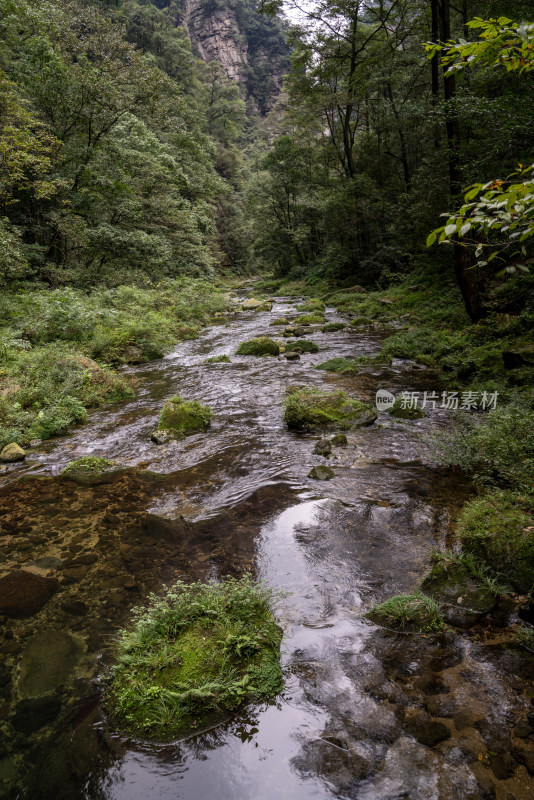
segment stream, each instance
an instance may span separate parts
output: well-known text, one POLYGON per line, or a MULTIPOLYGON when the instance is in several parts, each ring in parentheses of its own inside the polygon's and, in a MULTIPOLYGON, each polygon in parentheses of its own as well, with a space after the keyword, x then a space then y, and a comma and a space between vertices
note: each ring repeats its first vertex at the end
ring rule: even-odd
MULTIPOLYGON (((437 408, 418 420, 395 420, 382 411, 374 425, 348 431, 348 445, 335 448, 328 459, 312 453, 319 435, 290 433, 282 422, 285 387, 292 382, 343 389, 372 404, 378 389, 440 391, 439 379, 432 371, 399 359, 390 366, 363 366, 358 375, 342 376, 314 369, 314 365, 334 356, 376 355, 384 329, 350 327, 328 334, 315 325, 306 336, 319 344, 319 354, 303 354, 298 361, 234 355, 239 343, 259 335, 279 336, 284 329, 268 327, 273 319, 294 314, 299 300, 279 297, 270 311, 234 313, 158 361, 126 369, 138 389, 135 399, 93 413, 88 423, 66 436, 36 446, 29 457, 0 478, 1 576, 22 571, 33 578, 19 589, 25 612, 14 619, 0 619, 0 781, 6 798, 37 800, 206 800, 327 800, 335 797, 362 800, 531 800, 534 795, 534 736, 521 737, 518 722, 534 717, 533 662, 527 652, 507 646, 495 630, 475 635, 449 629, 441 635, 399 634, 371 623, 364 613, 392 594, 414 590, 428 571, 432 550, 449 544, 455 512, 473 492, 465 480, 433 464, 423 434, 447 423, 447 411, 437 408), (175 579, 206 579, 248 572, 290 593, 275 611, 283 631, 284 692, 274 701, 248 709, 215 728, 179 742, 157 745, 125 737, 110 729, 100 703, 114 631, 128 619, 130 608, 175 579), (164 446, 150 442, 164 399, 177 394, 210 405, 214 414, 210 430, 164 446), (125 467, 97 485, 78 485, 59 476, 68 461, 88 455, 104 456, 125 467), (330 482, 307 478, 311 466, 328 463, 336 473, 330 482), (232 363, 205 363, 206 357, 228 354, 232 363), (510 757, 519 747, 524 763, 510 757)), ((327 322, 346 321, 333 309, 327 309, 327 322)))

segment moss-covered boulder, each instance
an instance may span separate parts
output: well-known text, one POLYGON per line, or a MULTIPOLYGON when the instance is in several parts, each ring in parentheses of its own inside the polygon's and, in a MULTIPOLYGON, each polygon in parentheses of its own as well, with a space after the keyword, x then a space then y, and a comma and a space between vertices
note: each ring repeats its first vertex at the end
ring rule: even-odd
POLYGON ((332 437, 330 441, 333 446, 346 446, 348 443, 347 436, 344 434, 338 434, 333 437, 332 437))
POLYGON ((206 364, 215 363, 230 363, 231 360, 229 356, 225 354, 222 355, 209 357, 205 361, 206 364))
POLYGON ((209 427, 211 420, 212 413, 210 408, 201 404, 197 401, 186 401, 182 398, 178 396, 166 400, 160 416, 158 427, 158 431, 169 431, 178 436, 184 436, 205 430, 209 427))
POLYGON ((312 298, 297 306, 297 310, 303 312, 323 312, 325 309, 325 303, 321 300, 317 298, 312 298))
POLYGON ((400 398, 397 398, 392 406, 388 410, 389 415, 395 418, 402 419, 410 419, 410 420, 422 418, 426 416, 425 412, 417 406, 411 407, 404 401, 400 398))
POLYGON ((301 314, 296 317, 294 321, 296 325, 302 326, 303 325, 324 324, 326 320, 323 314, 316 312, 305 314, 301 314))
POLYGON ((530 593, 534 588, 534 497, 508 491, 493 491, 476 498, 465 505, 458 520, 457 533, 464 551, 470 553, 490 567, 493 572, 504 577, 521 592, 530 593))
POLYGON ((343 391, 325 392, 315 389, 297 389, 286 394, 284 420, 290 429, 299 430, 309 430, 324 427, 340 427, 344 429, 369 425, 376 421, 376 409, 350 396, 343 391))
POLYGON ((325 332, 334 332, 342 330, 347 327, 345 323, 328 323, 324 325, 323 324, 322 331, 325 332))
POLYGON ((124 466, 116 466, 113 461, 104 457, 92 456, 80 458, 72 461, 61 471, 61 477, 71 480, 81 486, 95 486, 110 483, 119 476, 132 469, 124 466))
POLYGON ((332 444, 330 440, 326 439, 321 439, 316 442, 313 453, 325 457, 329 457, 332 452, 332 444))
POLYGON ((242 342, 236 351, 237 355, 270 356, 278 356, 280 353, 280 345, 271 338, 264 336, 247 341, 242 342))
POLYGON ((289 321, 285 318, 277 318, 270 323, 270 326, 287 326, 289 325, 289 321))
POLYGON ((487 585, 473 577, 464 565, 451 563, 448 567, 442 563, 435 566, 431 573, 424 581, 421 587, 422 592, 439 602, 444 619, 449 623, 457 627, 467 628, 474 624, 484 615, 490 612, 496 604, 496 596, 487 585))
POLYGON ((367 616, 373 621, 396 629, 423 632, 441 632, 444 627, 444 621, 438 604, 431 598, 420 592, 408 595, 396 595, 371 609, 367 616))
POLYGON ((3 447, 0 453, 0 462, 7 463, 13 463, 25 460, 26 455, 25 451, 17 443, 13 442, 3 447))
POLYGON ((116 648, 116 664, 111 673, 106 702, 107 708, 116 725, 131 733, 159 740, 174 738, 216 723, 251 702, 262 701, 276 695, 283 688, 280 661, 281 632, 271 611, 277 596, 272 590, 253 584, 247 576, 240 580, 230 579, 220 583, 177 583, 162 597, 152 596, 148 607, 134 610, 133 623, 118 634, 116 648))
POLYGON ((317 344, 311 340, 301 339, 297 340, 299 341, 287 343, 284 351, 289 352, 297 350, 301 353, 314 353, 318 352, 319 348, 317 344))
POLYGON ((315 366, 316 369, 343 374, 357 374, 359 371, 357 364, 352 360, 342 357, 335 357, 315 366))
POLYGON ((253 298, 248 298, 243 302, 241 306, 243 310, 258 310, 266 305, 266 300, 261 300, 253 298))
POLYGON ((307 476, 312 479, 324 481, 333 479, 335 476, 334 470, 327 466, 323 465, 317 465, 312 468, 307 476))

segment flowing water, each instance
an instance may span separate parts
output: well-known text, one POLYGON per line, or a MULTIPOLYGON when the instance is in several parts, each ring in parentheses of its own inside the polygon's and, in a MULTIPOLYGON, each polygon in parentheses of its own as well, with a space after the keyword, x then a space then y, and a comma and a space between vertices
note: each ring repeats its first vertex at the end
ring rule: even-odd
MULTIPOLYGON (((22 569, 50 582, 52 596, 33 616, 3 621, 0 716, 0 776, 8 797, 104 800, 188 799, 251 800, 353 798, 360 800, 462 800, 484 798, 525 800, 534 796, 534 741, 513 726, 533 712, 532 663, 524 652, 506 646, 495 633, 474 636, 451 631, 437 637, 395 633, 370 623, 364 612, 393 593, 413 590, 427 571, 432 548, 446 546, 453 516, 471 490, 464 482, 431 463, 424 433, 447 422, 446 412, 437 409, 418 421, 395 421, 383 412, 373 426, 349 431, 347 446, 335 448, 329 460, 313 454, 316 436, 290 433, 283 423, 283 396, 288 383, 342 388, 371 403, 377 390, 440 390, 435 374, 408 362, 365 367, 354 377, 330 375, 312 368, 326 358, 375 354, 385 333, 373 328, 309 333, 321 352, 296 360, 234 356, 238 343, 261 334, 278 334, 269 321, 294 312, 295 300, 279 299, 270 312, 237 313, 157 362, 126 370, 138 385, 136 399, 94 414, 89 423, 68 436, 36 449, 25 465, 9 471, 0 490, 3 539, 2 574, 22 569), (247 571, 290 593, 276 611, 284 633, 285 690, 274 702, 253 708, 215 728, 184 741, 160 745, 127 739, 110 729, 99 704, 109 656, 111 635, 148 592, 174 580, 239 575, 247 571), (210 431, 159 447, 149 440, 164 399, 176 394, 211 405, 213 423, 210 431), (126 467, 99 485, 78 486, 58 476, 65 463, 85 455, 103 455, 126 467), (334 468, 335 478, 327 482, 307 478, 312 466, 323 463, 334 468), (229 354, 232 363, 205 364, 207 356, 229 354)), ((329 308, 328 322, 341 319, 329 308)))

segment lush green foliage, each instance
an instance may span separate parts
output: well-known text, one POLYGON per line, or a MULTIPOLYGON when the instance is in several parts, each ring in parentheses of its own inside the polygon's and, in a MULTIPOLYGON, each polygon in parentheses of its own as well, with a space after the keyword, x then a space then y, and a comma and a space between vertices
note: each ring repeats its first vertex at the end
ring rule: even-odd
POLYGON ((419 592, 407 595, 396 595, 373 607, 368 616, 373 620, 404 629, 426 632, 441 632, 445 625, 438 604, 431 598, 419 592))
POLYGON ((249 341, 242 342, 236 350, 236 355, 272 356, 277 356, 280 352, 280 345, 272 339, 263 335, 249 341))
POLYGON ((171 431, 179 436, 183 436, 204 430, 209 427, 212 415, 211 409, 195 400, 184 401, 181 397, 177 396, 165 401, 163 409, 160 415, 158 430, 171 431))
POLYGON ((238 580, 231 579, 218 583, 176 583, 161 597, 150 595, 148 607, 134 609, 132 625, 120 632, 117 638, 117 663, 111 672, 107 704, 117 723, 129 731, 160 739, 183 734, 217 720, 248 702, 270 698, 282 689, 282 674, 279 662, 281 631, 274 619, 272 609, 279 595, 262 585, 256 585, 247 577, 238 580))
POLYGON ((64 476, 80 473, 96 473, 104 471, 113 466, 113 461, 102 457, 92 456, 80 458, 68 463, 61 473, 64 476))
POLYGON ((285 351, 289 352, 297 350, 303 353, 315 353, 319 351, 319 346, 314 342, 310 340, 300 338, 285 345, 285 351))
POLYGON ((359 370, 355 361, 342 357, 335 357, 315 366, 317 369, 344 374, 357 374, 359 370))

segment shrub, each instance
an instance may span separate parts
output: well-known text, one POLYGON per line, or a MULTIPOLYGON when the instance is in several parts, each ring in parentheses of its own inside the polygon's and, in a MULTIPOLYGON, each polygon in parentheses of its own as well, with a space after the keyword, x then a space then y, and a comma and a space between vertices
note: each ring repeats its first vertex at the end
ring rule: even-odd
POLYGON ((383 622, 394 627, 424 632, 441 632, 445 625, 438 604, 431 598, 419 592, 408 595, 397 595, 372 608, 368 615, 373 621, 383 622))
POLYGON ((236 351, 236 355, 272 356, 278 356, 280 352, 280 347, 278 343, 269 337, 263 336, 248 341, 242 342, 236 351))
POLYGON ((507 405, 493 410, 480 419, 464 414, 456 415, 453 431, 436 434, 429 438, 434 456, 444 465, 459 467, 472 475, 475 481, 486 484, 493 483, 512 488, 518 488, 531 485, 534 471, 534 413, 526 408, 514 405, 507 405))
POLYGON ((371 424, 376 418, 376 410, 370 406, 340 391, 330 393, 308 388, 288 387, 291 391, 286 395, 284 420, 290 429, 303 430, 312 429, 318 427, 336 425, 346 429, 351 427, 371 424))
POLYGON ((534 588, 534 497, 507 491, 491 491, 467 503, 462 510, 457 524, 457 534, 465 552, 469 553, 486 564, 495 572, 505 577, 522 592, 531 592, 534 588))
POLYGON ((148 607, 133 609, 133 625, 119 632, 116 645, 117 665, 112 669, 107 698, 107 705, 118 724, 131 732, 158 739, 173 737, 213 723, 247 703, 275 696, 283 686, 279 658, 282 635, 272 613, 273 603, 281 596, 261 585, 254 585, 248 576, 239 580, 229 579, 220 583, 177 583, 161 597, 150 595, 148 607))

